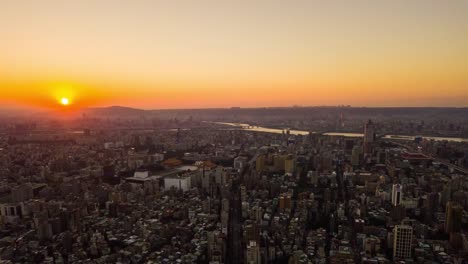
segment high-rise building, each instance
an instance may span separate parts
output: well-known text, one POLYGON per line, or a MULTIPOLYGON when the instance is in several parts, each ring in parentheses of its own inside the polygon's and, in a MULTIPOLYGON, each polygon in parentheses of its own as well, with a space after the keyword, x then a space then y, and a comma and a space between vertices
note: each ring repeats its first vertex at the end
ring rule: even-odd
POLYGON ((354 140, 352 139, 346 139, 345 142, 345 150, 348 154, 349 153, 353 150, 354 144, 354 140))
POLYGON ((375 132, 374 123, 370 120, 365 124, 364 131, 364 144, 363 149, 364 147, 364 153, 368 154, 372 152, 374 143, 375 141, 375 132))
POLYGON ((261 263, 260 250, 258 243, 255 241, 249 241, 246 251, 246 263, 249 264, 259 264, 261 263))
POLYGON ((260 239, 260 230, 257 224, 255 223, 250 223, 252 224, 247 224, 245 227, 245 233, 244 235, 246 239, 246 241, 257 241, 257 243, 260 239))
POLYGON ((222 233, 217 230, 216 231, 212 231, 208 233, 208 257, 210 261, 214 262, 223 263, 225 259, 226 245, 225 241, 225 237, 222 233))
POLYGON ((273 163, 274 168, 276 171, 280 171, 285 170, 285 163, 286 155, 278 154, 277 154, 273 156, 273 163))
POLYGON ((445 223, 445 231, 446 233, 459 232, 461 231, 463 208, 453 202, 448 202, 446 206, 445 223))
POLYGON ((434 220, 434 216, 439 206, 439 193, 435 192, 433 192, 428 195, 427 194, 427 199, 425 200, 424 207, 425 212, 424 213, 424 220, 426 224, 431 224, 434 220))
POLYGON ((283 193, 285 194, 281 194, 279 198, 279 206, 280 210, 288 210, 292 208, 292 204, 291 195, 288 193, 283 193))
POLYGON ((243 202, 247 201, 247 190, 245 186, 243 185, 241 185, 240 188, 241 201, 243 202))
POLYGON ((362 151, 362 147, 360 146, 355 145, 352 150, 351 163, 352 166, 359 166, 359 165, 361 161, 362 151))
POLYGON ((295 160, 292 155, 288 155, 285 160, 285 173, 291 175, 293 175, 295 168, 295 160))
POLYGON ((280 196, 278 200, 279 200, 279 206, 280 210, 284 210, 285 206, 285 200, 283 196, 280 196))
POLYGON ((406 207, 401 204, 394 206, 391 208, 390 215, 392 219, 392 220, 396 221, 400 221, 404 219, 406 216, 406 207))
POLYGON ((402 185, 398 184, 393 184, 392 189, 392 204, 393 206, 397 206, 401 204, 402 198, 402 189, 403 189, 402 185))
POLYGON ((411 258, 413 228, 411 226, 407 225, 396 225, 393 230, 393 254, 394 260, 396 259, 400 259, 411 258))
POLYGON ((257 157, 256 162, 256 171, 259 172, 263 171, 265 167, 265 155, 261 155, 257 157))

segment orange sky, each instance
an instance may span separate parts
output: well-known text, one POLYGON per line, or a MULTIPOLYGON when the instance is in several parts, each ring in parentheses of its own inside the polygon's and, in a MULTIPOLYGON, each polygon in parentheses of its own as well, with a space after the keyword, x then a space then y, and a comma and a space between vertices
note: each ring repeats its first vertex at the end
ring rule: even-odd
POLYGON ((348 104, 358 106, 468 106, 468 1, 365 1, 312 1, 308 0, 284 1, 275 0, 239 1, 155 1, 144 0, 128 1, 112 0, 67 2, 56 0, 0 1, 0 104, 56 108, 61 97, 69 97, 71 101, 69 108, 96 106, 119 105, 146 108, 193 108, 241 106, 245 107, 348 104))

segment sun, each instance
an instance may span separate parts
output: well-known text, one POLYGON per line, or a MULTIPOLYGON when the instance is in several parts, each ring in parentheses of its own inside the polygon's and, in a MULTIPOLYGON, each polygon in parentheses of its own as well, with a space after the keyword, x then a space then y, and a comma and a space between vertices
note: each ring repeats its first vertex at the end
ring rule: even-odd
POLYGON ((68 98, 64 97, 60 99, 60 103, 65 106, 69 105, 70 104, 70 100, 68 98))

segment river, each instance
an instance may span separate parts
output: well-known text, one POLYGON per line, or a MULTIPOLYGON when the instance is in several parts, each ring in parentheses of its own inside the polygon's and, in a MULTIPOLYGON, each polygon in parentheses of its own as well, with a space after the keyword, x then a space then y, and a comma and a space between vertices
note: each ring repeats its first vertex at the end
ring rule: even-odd
MULTIPOLYGON (((248 124, 242 123, 213 122, 213 123, 225 125, 230 126, 241 127, 241 129, 248 131, 263 132, 281 134, 287 130, 281 129, 269 128, 257 126, 253 126, 248 124)), ((468 138, 444 137, 422 136, 423 139, 439 141, 462 142, 468 142, 468 138)), ((322 135, 332 136, 355 137, 363 137, 363 133, 332 132, 327 132, 322 135)), ((416 138, 415 136, 401 135, 386 135, 382 137, 386 139, 403 140, 412 141, 416 138)), ((301 130, 289 130, 290 135, 307 135, 310 133, 318 133, 316 132, 312 132, 301 130)))

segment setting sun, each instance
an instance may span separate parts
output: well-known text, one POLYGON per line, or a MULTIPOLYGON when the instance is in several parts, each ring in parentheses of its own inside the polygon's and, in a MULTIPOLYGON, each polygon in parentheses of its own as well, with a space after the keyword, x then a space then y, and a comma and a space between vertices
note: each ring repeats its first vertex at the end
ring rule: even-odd
POLYGON ((65 98, 61 98, 60 102, 61 104, 67 106, 65 105, 69 105, 70 102, 69 99, 64 97, 65 98))

